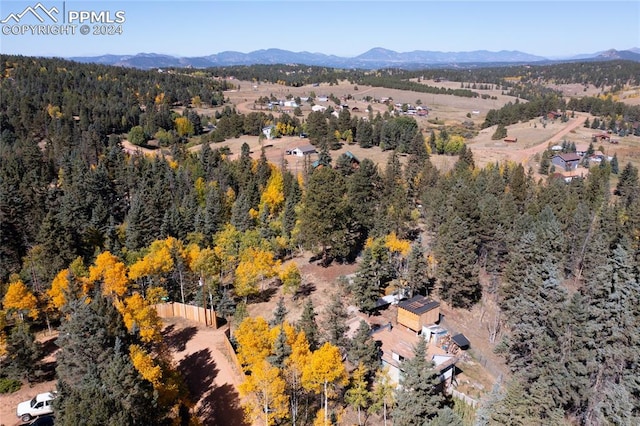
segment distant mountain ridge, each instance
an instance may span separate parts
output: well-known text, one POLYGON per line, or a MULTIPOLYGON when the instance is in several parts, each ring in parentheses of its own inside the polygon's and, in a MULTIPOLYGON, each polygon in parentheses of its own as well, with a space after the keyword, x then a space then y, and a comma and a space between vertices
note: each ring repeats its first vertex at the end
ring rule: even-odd
POLYGON ((372 69, 389 67, 410 68, 437 66, 457 66, 465 64, 483 65, 500 64, 506 65, 513 64, 574 61, 578 60, 601 61, 621 59, 640 62, 640 47, 621 51, 613 49, 591 54, 584 54, 562 59, 551 59, 518 51, 492 51, 482 50, 463 52, 448 52, 416 50, 409 52, 399 52, 379 47, 375 47, 360 55, 353 57, 342 57, 320 53, 302 52, 294 52, 275 48, 258 50, 247 53, 228 51, 201 57, 182 57, 153 53, 141 53, 134 55, 119 55, 109 54, 100 56, 67 58, 78 62, 103 64, 146 69, 176 67, 188 67, 201 68, 223 66, 265 64, 298 64, 324 66, 339 68, 357 68, 372 69))

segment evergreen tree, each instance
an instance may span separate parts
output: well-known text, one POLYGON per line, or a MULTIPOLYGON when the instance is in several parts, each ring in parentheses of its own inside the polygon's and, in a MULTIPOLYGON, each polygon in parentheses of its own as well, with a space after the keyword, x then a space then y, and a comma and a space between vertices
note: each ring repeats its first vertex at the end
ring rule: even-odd
POLYGON ((325 328, 325 337, 324 341, 344 350, 347 346, 345 334, 347 330, 346 321, 348 315, 344 304, 342 295, 339 293, 335 293, 331 298, 330 302, 326 309, 324 322, 325 328))
POLYGON ((276 307, 272 321, 269 322, 270 326, 274 326, 283 324, 288 311, 287 310, 284 302, 284 298, 281 296, 276 307))
POLYGON ((369 247, 365 248, 362 261, 350 287, 354 297, 357 306, 362 310, 370 313, 375 309, 377 301, 383 293, 384 288, 394 277, 394 272, 390 262, 389 251, 380 240, 375 240, 369 247))
POLYGON ((6 341, 6 358, 2 363, 4 372, 13 378, 24 379, 30 384, 34 377, 34 373, 39 369, 38 362, 42 355, 42 349, 41 344, 37 342, 27 323, 21 321, 14 326, 6 341))
POLYGON ((427 262, 423 246, 420 241, 412 243, 410 252, 407 259, 407 266, 406 287, 409 291, 408 297, 412 297, 416 294, 425 291, 430 292, 432 284, 429 274, 427 262))
POLYGON ((438 264, 436 275, 438 277, 440 297, 445 300, 453 306, 469 308, 481 298, 481 287, 478 276, 477 253, 477 244, 475 236, 471 233, 469 223, 463 220, 459 216, 455 215, 440 227, 435 254, 438 264))
POLYGON ((287 336, 284 327, 281 322, 280 326, 280 330, 276 339, 273 346, 272 354, 269 358, 270 364, 279 368, 279 369, 283 369, 285 367, 285 363, 290 354, 292 350, 290 346, 287 341, 287 336))
POLYGON ((393 410, 394 424, 404 426, 423 425, 425 421, 432 419, 436 416, 444 404, 445 398, 440 389, 440 376, 433 368, 433 364, 426 359, 426 342, 421 338, 414 348, 413 358, 403 361, 402 366, 402 375, 400 379, 400 386, 396 392, 396 405, 393 410))
POLYGON ((369 326, 366 322, 361 320, 357 330, 349 345, 348 358, 353 365, 360 365, 364 366, 367 378, 371 378, 379 366, 381 361, 381 355, 380 350, 376 342, 371 335, 371 330, 369 326))
POLYGON ((306 303, 304 305, 302 314, 300 319, 298 323, 298 329, 304 331, 306 337, 311 351, 315 350, 319 347, 318 332, 318 328, 317 323, 315 319, 316 315, 313 304, 312 299, 308 298, 306 303))

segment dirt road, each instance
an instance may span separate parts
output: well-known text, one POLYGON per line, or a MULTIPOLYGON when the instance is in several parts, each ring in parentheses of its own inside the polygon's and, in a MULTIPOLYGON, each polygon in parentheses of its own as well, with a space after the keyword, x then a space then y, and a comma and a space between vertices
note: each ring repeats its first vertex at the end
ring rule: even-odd
MULTIPOLYGON (((224 426, 250 426, 244 420, 238 392, 238 377, 233 370, 225 352, 223 329, 215 330, 180 319, 167 320, 163 333, 166 342, 170 349, 175 365, 184 377, 193 399, 196 403, 194 410, 203 425, 224 426)), ((30 386, 25 385, 18 391, 8 395, 0 395, 0 426, 16 426, 22 424, 16 416, 15 411, 18 403, 31 398, 39 393, 55 390, 57 381, 51 380, 30 386)), ((55 362, 55 353, 51 353, 44 362, 55 362)), ((53 342, 53 338, 46 340, 53 342)))

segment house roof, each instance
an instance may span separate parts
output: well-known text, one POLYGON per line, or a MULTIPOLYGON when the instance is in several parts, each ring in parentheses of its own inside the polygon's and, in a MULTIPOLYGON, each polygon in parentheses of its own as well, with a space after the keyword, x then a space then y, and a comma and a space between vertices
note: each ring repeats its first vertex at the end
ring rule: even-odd
POLYGON ((469 340, 462 334, 461 333, 455 335, 451 338, 453 342, 461 348, 468 347, 470 344, 469 340))
POLYGON ((574 161, 578 161, 582 158, 581 157, 575 153, 565 153, 561 154, 558 154, 553 157, 558 157, 562 159, 563 161, 568 162, 574 161))
POLYGON ((404 309, 416 315, 420 315, 431 310, 440 306, 440 303, 432 300, 430 300, 423 296, 418 295, 407 300, 403 301, 398 304, 398 308, 404 309))
POLYGON ((313 152, 317 151, 313 145, 303 145, 305 146, 301 146, 294 148, 294 150, 298 150, 304 153, 313 152))

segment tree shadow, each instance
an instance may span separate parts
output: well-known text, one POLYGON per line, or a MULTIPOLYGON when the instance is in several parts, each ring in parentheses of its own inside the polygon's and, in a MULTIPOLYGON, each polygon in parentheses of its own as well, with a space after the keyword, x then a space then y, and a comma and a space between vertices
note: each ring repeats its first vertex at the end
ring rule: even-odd
POLYGON ((244 416, 244 411, 240 403, 240 399, 238 394, 233 386, 229 384, 216 387, 210 391, 202 401, 197 414, 205 425, 236 426, 250 426, 244 416))
POLYGON ((277 291, 277 287, 270 287, 266 289, 253 296, 252 296, 247 300, 251 303, 262 303, 269 302, 274 295, 275 295, 277 291))
POLYGON ((163 336, 166 343, 169 347, 174 350, 179 352, 184 351, 186 347, 186 343, 192 339, 197 333, 197 328, 192 326, 181 329, 176 330, 174 325, 170 325, 163 330, 163 336))
POLYGON ((178 368, 184 379, 189 390, 190 394, 195 401, 200 400, 204 395, 212 386, 213 382, 219 371, 216 366, 215 362, 211 356, 211 351, 208 349, 204 349, 189 355, 180 361, 178 368))
POLYGON ((34 382, 38 383, 43 382, 51 381, 55 379, 56 375, 56 371, 55 370, 57 365, 56 361, 46 362, 47 363, 42 362, 38 364, 35 372, 34 373, 35 378, 34 382))
POLYGON ((293 298, 296 300, 301 297, 308 297, 310 294, 316 290, 316 286, 315 283, 311 282, 306 282, 308 283, 301 284, 298 289, 294 294, 293 298))

